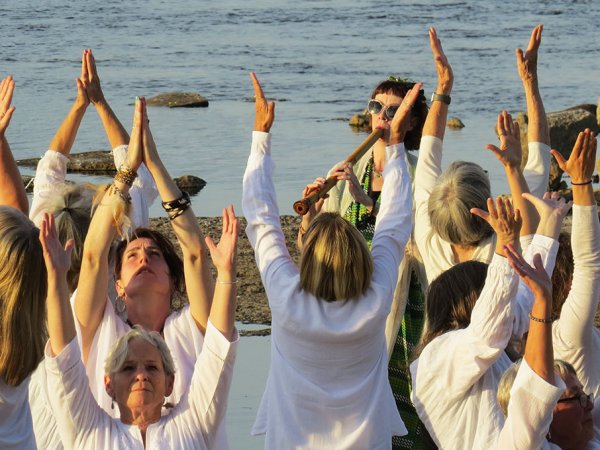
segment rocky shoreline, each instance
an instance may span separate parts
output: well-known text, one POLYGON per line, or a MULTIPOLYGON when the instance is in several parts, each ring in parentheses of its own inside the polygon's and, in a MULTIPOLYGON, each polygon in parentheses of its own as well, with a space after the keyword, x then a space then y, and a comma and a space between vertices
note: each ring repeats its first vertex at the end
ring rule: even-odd
MULTIPOLYGON (((238 286, 238 302, 236 310, 236 320, 246 324, 254 324, 265 325, 265 329, 254 331, 244 331, 242 335, 263 335, 270 334, 271 315, 266 296, 255 261, 254 254, 245 232, 246 220, 240 216, 240 232, 238 248, 238 264, 237 277, 239 281, 238 286)), ((298 262, 299 254, 295 245, 300 216, 281 216, 282 227, 292 258, 298 262)), ((204 234, 210 236, 217 241, 221 234, 221 217, 199 217, 198 222, 204 234)), ((151 227, 165 234, 175 245, 179 249, 171 226, 166 218, 153 218, 151 222, 151 227)))
MULTIPOLYGON (((265 325, 265 328, 252 331, 244 331, 242 335, 265 335, 270 334, 271 315, 266 296, 258 270, 255 263, 254 254, 245 232, 246 222, 244 218, 240 216, 240 233, 238 249, 238 302, 236 310, 236 320, 245 324, 265 325)), ((280 217, 283 231, 286 238, 287 245, 293 259, 297 262, 299 261, 299 253, 296 248, 296 240, 300 217, 296 216, 285 215, 280 217)), ((203 232, 217 241, 221 233, 221 217, 199 217, 198 222, 203 232)), ((153 218, 151 222, 151 227, 163 233, 179 248, 170 224, 166 218, 153 218)), ((565 219, 563 229, 570 232, 571 226, 571 215, 565 219)), ((563 191, 560 193, 568 199, 571 195, 571 191, 563 191)), ((596 326, 600 326, 600 316, 596 314, 596 326)), ((600 200, 600 193, 596 191, 597 200, 600 200)))

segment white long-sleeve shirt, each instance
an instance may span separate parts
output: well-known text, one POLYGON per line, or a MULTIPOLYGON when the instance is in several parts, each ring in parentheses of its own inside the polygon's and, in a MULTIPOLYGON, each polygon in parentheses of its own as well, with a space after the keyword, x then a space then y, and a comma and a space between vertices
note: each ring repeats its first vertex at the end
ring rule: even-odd
POLYGON ((498 450, 527 450, 550 449, 555 445, 550 443, 546 439, 553 417, 553 410, 566 387, 561 378, 556 374, 555 379, 556 386, 545 381, 530 368, 524 358, 521 363, 511 389, 506 421, 499 433, 498 441, 496 446, 498 450))
POLYGON ((502 375, 511 363, 504 352, 512 331, 511 323, 518 279, 505 258, 495 254, 488 268, 485 285, 471 313, 471 322, 467 328, 450 331, 438 336, 426 345, 418 359, 410 365, 413 384, 412 399, 418 414, 432 438, 441 449, 493 449, 505 419, 496 399, 497 386, 502 375))
POLYGON ((396 407, 387 376, 387 357, 384 328, 398 274, 398 266, 411 231, 411 187, 404 161, 402 144, 388 147, 388 162, 385 169, 381 205, 377 220, 372 248, 374 267, 371 285, 360 298, 343 301, 326 302, 301 289, 299 271, 289 254, 281 228, 272 176, 273 164, 270 153, 270 134, 254 131, 251 152, 244 177, 242 203, 247 222, 246 232, 253 247, 272 313, 271 364, 265 390, 251 434, 266 434, 266 448, 271 449, 338 449, 353 448, 390 449, 392 435, 404 435, 406 431, 396 407))
POLYGON ((92 394, 82 361, 77 339, 73 339, 59 354, 53 357, 48 344, 46 348, 46 362, 50 402, 56 417, 59 433, 66 449, 157 449, 212 449, 218 425, 226 412, 228 394, 231 382, 238 338, 230 342, 208 321, 204 348, 197 360, 188 390, 173 409, 147 428, 145 448, 139 427, 124 424, 118 419, 110 417, 97 403, 92 394))
POLYGON ((32 426, 32 420, 28 400, 28 393, 29 377, 17 386, 9 386, 0 378, 0 448, 6 450, 36 450, 37 448, 32 426))

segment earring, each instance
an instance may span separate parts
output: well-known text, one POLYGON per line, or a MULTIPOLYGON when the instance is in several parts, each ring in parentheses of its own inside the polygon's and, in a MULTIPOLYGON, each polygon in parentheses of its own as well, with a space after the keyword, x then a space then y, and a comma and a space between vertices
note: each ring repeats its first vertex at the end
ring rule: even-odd
POLYGON ((111 400, 111 410, 114 410, 114 396, 111 400))
POLYGON ((116 299, 115 302, 115 309, 117 313, 117 314, 121 315, 125 313, 126 309, 126 305, 123 297, 119 295, 116 299))

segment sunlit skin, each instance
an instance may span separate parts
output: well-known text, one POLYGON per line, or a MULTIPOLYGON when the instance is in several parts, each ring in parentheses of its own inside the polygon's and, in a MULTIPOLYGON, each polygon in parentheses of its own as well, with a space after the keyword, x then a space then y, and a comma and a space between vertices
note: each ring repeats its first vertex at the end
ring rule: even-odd
POLYGON ((130 341, 127 356, 123 366, 109 376, 105 376, 105 389, 118 406, 122 422, 127 424, 136 425, 143 431, 151 424, 157 422, 161 416, 161 410, 165 397, 171 394, 173 389, 174 375, 166 375, 164 365, 159 350, 150 343, 140 338, 135 338, 130 341))
POLYGON ((161 331, 170 310, 170 301, 173 289, 169 268, 160 249, 151 238, 137 238, 128 244, 123 255, 120 277, 116 284, 117 292, 125 300, 129 322, 141 325, 148 330, 161 331))
MULTIPOLYGON (((550 441, 557 444, 562 448, 572 450, 583 449, 594 436, 594 431, 592 415, 593 405, 589 401, 585 408, 581 406, 579 400, 576 399, 565 402, 558 403, 554 409, 553 418, 550 428, 550 441)), ((583 387, 576 376, 569 373, 564 380, 567 388, 561 398, 569 398, 575 396, 583 392, 583 387)))

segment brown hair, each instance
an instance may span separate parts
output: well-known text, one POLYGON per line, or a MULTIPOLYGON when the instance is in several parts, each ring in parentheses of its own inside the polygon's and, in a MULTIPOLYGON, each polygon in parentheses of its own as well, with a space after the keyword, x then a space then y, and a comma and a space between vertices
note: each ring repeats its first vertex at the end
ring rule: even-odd
MULTIPOLYGON (((428 108, 423 91, 422 89, 412 109, 411 116, 417 119, 417 125, 407 132, 404 139, 405 148, 409 150, 419 150, 422 131, 428 112, 428 108)), ((408 80, 394 80, 388 79, 379 83, 374 89, 371 95, 371 99, 374 99, 377 94, 391 94, 399 97, 404 98, 409 90, 415 85, 415 82, 408 80)))
POLYGON ((44 345, 47 338, 46 319, 46 307, 47 277, 41 244, 39 240, 39 230, 21 211, 5 206, 0 206, 0 280, 0 379, 10 386, 18 386, 30 375, 42 359, 44 345))
POLYGON ((161 250, 164 258, 168 266, 171 279, 176 292, 181 293, 185 292, 185 284, 183 263, 170 241, 161 233, 157 231, 144 228, 138 228, 133 233, 129 241, 123 240, 117 246, 115 253, 115 279, 119 280, 120 278, 123 254, 129 242, 139 238, 147 238, 152 240, 161 250))
POLYGON ((561 232, 558 238, 559 246, 556 258, 555 267, 552 274, 552 320, 559 319, 562 307, 568 295, 568 287, 571 283, 574 269, 574 265, 573 254, 571 244, 571 237, 569 233, 565 232, 561 232))
POLYGON ((426 319, 423 334, 415 352, 416 358, 428 344, 437 337, 449 331, 466 328, 470 324, 472 311, 485 283, 488 265, 478 261, 468 261, 456 265, 439 275, 430 285, 427 292, 425 308, 426 312, 426 319))
POLYGON ((302 289, 321 299, 328 301, 345 300, 360 297, 370 285, 373 271, 373 260, 365 240, 359 231, 337 213, 323 212, 312 221, 304 237, 300 265, 300 284, 302 289))

